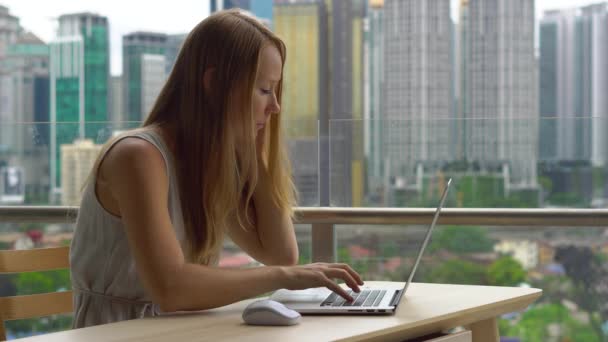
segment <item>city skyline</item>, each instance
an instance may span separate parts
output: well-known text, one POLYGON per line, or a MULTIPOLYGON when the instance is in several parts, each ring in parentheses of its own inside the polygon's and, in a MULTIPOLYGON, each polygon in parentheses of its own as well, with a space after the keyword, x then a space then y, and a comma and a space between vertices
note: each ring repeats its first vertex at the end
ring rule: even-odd
MULTIPOLYGON (((310 194, 311 204, 318 195, 321 205, 360 206, 366 193, 384 188, 395 188, 395 196, 383 196, 383 204, 395 204, 413 190, 421 200, 427 183, 442 177, 439 171, 454 172, 474 169, 501 182, 502 196, 508 196, 511 190, 538 190, 537 162, 538 134, 535 124, 537 117, 537 68, 534 58, 534 0, 464 0, 459 25, 453 26, 450 16, 451 0, 384 1, 386 16, 377 23, 365 23, 366 13, 363 0, 306 1, 276 0, 274 10, 274 30, 284 41, 293 58, 285 69, 286 90, 283 105, 286 120, 291 122, 289 138, 307 138, 297 143, 312 147, 306 154, 314 157, 314 137, 331 137, 330 146, 318 140, 318 170, 295 168, 295 174, 304 177, 298 184, 318 185, 310 194), (391 123, 391 129, 369 129, 366 143, 378 148, 363 151, 363 125, 354 120, 373 118, 406 124, 401 128, 391 123), (447 119, 473 119, 453 129, 447 119), (455 153, 449 143, 461 134, 458 143, 461 150, 455 153), (369 167, 374 171, 368 185, 365 180, 369 167), (369 64, 382 66, 384 70, 368 70, 369 64), (481 18, 491 18, 479 31, 481 18), (309 118, 310 125, 292 123, 309 118), (379 147, 386 156, 374 157, 379 147), (309 13, 307 23, 301 20, 304 13, 309 13), (384 52, 375 48, 381 40, 384 52), (319 175, 316 183, 310 181, 315 174, 319 175), (372 94, 371 84, 379 91, 372 94), (318 4, 317 12, 309 6, 318 4)), ((109 18, 89 12, 62 14, 59 36, 50 42, 51 87, 50 122, 79 122, 70 128, 51 126, 51 178, 57 190, 61 179, 61 162, 59 148, 67 139, 105 137, 107 129, 88 124, 126 115, 129 122, 140 122, 149 110, 165 74, 166 33, 135 31, 123 36, 123 86, 128 85, 115 100, 109 88, 120 88, 120 80, 112 80, 113 87, 99 80, 102 75, 110 76, 109 18), (110 106, 122 102, 121 108, 133 108, 123 113, 106 112, 110 106)), ((16 25, 18 18, 3 7, 4 16, 16 25)), ((588 51, 577 45, 571 52, 576 55, 588 51)), ((563 158, 552 163, 560 169, 563 158)), ((294 151, 301 151, 303 146, 292 146, 294 151)), ((19 32, 14 24, 8 32, 19 32)), ((586 13, 588 7, 583 7, 577 12, 586 13)), ((590 99, 591 88, 585 88, 590 99)), ((605 4, 590 7, 605 8, 605 4)))
MULTIPOLYGON (((41 2, 33 0, 0 0, 0 6, 7 6, 11 14, 19 18, 21 26, 26 30, 30 31, 47 43, 56 38, 55 30, 57 26, 56 19, 63 14, 85 12, 89 12, 108 17, 109 21, 111 53, 111 76, 117 76, 122 74, 122 36, 135 31, 150 31, 171 34, 187 33, 199 22, 209 15, 210 4, 209 0, 181 0, 175 16, 168 17, 166 6, 161 2, 145 3, 146 15, 138 15, 143 5, 138 2, 121 2, 119 7, 115 1, 94 0, 85 2, 74 0, 59 0, 52 2, 41 2)), ((535 16, 537 26, 544 11, 549 10, 579 7, 595 3, 599 3, 603 1, 583 0, 536 0, 535 16)), ((454 21, 458 21, 458 5, 461 0, 451 0, 451 16, 454 21)))

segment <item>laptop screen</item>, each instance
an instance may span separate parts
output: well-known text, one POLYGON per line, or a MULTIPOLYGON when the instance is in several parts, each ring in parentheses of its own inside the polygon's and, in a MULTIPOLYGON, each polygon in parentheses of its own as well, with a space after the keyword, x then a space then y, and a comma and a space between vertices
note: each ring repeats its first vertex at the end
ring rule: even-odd
POLYGON ((452 180, 451 177, 447 182, 442 195, 440 201, 439 205, 436 210, 431 224, 428 229, 423 242, 420 248, 414 264, 411 270, 408 278, 403 289, 399 295, 399 298, 394 302, 398 303, 398 299, 403 295, 412 281, 424 251, 427 246, 431 236, 433 230, 435 226, 442 208, 447 197, 447 194, 451 184, 452 180))

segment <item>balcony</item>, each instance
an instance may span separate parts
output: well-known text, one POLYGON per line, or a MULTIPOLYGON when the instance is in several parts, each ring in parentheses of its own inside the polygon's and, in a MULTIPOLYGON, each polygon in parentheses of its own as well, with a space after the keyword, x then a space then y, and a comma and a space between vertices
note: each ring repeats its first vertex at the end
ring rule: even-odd
MULTIPOLYGON (((315 120, 293 120, 286 123, 296 183, 300 192, 300 206, 296 210, 295 220, 301 263, 316 261, 336 261, 349 263, 368 280, 404 280, 434 212, 442 182, 449 176, 456 180, 414 281, 425 282, 538 287, 544 289, 544 297, 525 312, 504 316, 500 323, 501 335, 530 340, 583 336, 583 340, 597 340, 606 318, 608 295, 602 285, 608 282, 608 271, 604 265, 608 252, 608 209, 604 209, 606 171, 600 150, 593 150, 594 143, 576 145, 569 151, 548 150, 547 144, 569 127, 602 126, 605 120, 572 118, 566 123, 553 119, 501 120, 495 119, 418 121, 330 120, 325 127, 315 120), (497 129, 495 136, 479 137, 472 133, 478 127, 497 129), (401 143, 395 150, 381 148, 390 138, 401 143), (513 134, 522 127, 537 133, 534 137, 513 134), (478 157, 462 161, 462 155, 478 157), (398 155, 408 156, 398 164, 398 155), (387 138, 373 141, 373 135, 387 138), (418 133, 407 140, 403 135, 418 133)), ((69 244, 77 212, 79 184, 88 174, 99 147, 117 131, 134 127, 137 123, 105 123, 81 125, 74 123, 51 125, 38 123, 3 125, 0 129, 1 139, 21 141, 0 149, 4 172, 11 167, 21 175, 23 191, 3 192, 4 206, 0 206, 0 248, 26 248, 69 244), (64 145, 71 145, 77 153, 71 160, 67 155, 72 152, 64 145), (65 180, 75 181, 69 187, 65 180)), ((43 274, 0 278, 7 293, 31 293, 41 290, 40 285, 69 289, 69 274, 47 272, 43 274)), ((70 317, 52 317, 39 320, 9 322, 8 327, 16 336, 69 327, 70 317)), ((221 264, 225 267, 252 267, 260 264, 243 254, 231 241, 226 241, 221 264)))

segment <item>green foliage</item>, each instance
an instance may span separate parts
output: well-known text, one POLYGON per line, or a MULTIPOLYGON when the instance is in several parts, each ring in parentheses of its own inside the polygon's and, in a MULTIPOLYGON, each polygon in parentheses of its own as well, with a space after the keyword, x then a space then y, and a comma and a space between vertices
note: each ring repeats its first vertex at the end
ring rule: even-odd
POLYGON ((20 320, 8 321, 5 324, 6 329, 18 337, 22 337, 40 333, 47 333, 67 330, 71 328, 73 316, 71 315, 55 315, 47 317, 20 320))
POLYGON ((510 256, 506 256, 500 258, 490 265, 487 271, 487 277, 489 285, 504 286, 515 286, 525 281, 526 277, 526 273, 521 264, 510 256))
POLYGON ((30 294, 54 292, 60 290, 67 290, 71 288, 69 270, 62 270, 43 272, 36 272, 20 273, 15 276, 15 285, 17 289, 17 295, 26 295, 30 294))
POLYGON ((608 271, 600 262, 600 260, 589 247, 562 246, 557 249, 555 256, 555 260, 563 265, 573 285, 572 298, 580 308, 588 314, 591 324, 597 337, 604 336, 601 325, 608 320, 608 310, 605 304, 606 293, 602 284, 608 283, 608 271))
POLYGON ((535 279, 530 282, 532 287, 542 289, 543 291, 543 295, 539 301, 546 303, 558 303, 564 298, 571 298, 572 294, 572 284, 570 280, 567 276, 553 275, 546 275, 540 279, 535 279))
POLYGON ((311 247, 310 243, 302 243, 299 247, 299 264, 307 264, 312 262, 311 247))
POLYGON ((488 207, 488 200, 499 198, 504 198, 505 195, 504 190, 503 179, 499 177, 493 176, 475 175, 477 176, 465 176, 459 179, 455 184, 458 192, 463 193, 463 207, 488 207))
POLYGON ((370 264, 368 260, 364 260, 358 259, 353 262, 352 267, 354 270, 365 278, 368 278, 368 273, 370 268, 370 264))
POLYGON ((389 258, 395 256, 399 256, 401 255, 398 244, 394 241, 389 241, 381 244, 381 253, 380 255, 384 258, 389 258))
POLYGON ((486 284, 486 274, 484 266, 469 262, 460 260, 449 260, 427 272, 423 276, 423 282, 456 284, 477 285, 482 285, 486 284))
POLYGON ((576 193, 555 193, 548 196, 547 200, 550 204, 562 206, 575 207, 588 207, 589 203, 582 198, 576 193))
POLYGON ((526 311, 516 325, 511 325, 503 320, 499 323, 500 335, 505 336, 517 337, 526 342, 542 342, 550 340, 565 341, 574 341, 601 342, 601 339, 596 335, 591 327, 581 323, 573 318, 567 308, 560 304, 547 304, 533 307, 526 311), (552 324, 556 324, 560 327, 557 333, 558 336, 550 336, 548 327, 552 324))
POLYGON ((493 249, 493 241, 487 236, 487 232, 483 229, 478 227, 454 226, 450 226, 438 230, 431 241, 430 250, 432 251, 440 249, 444 249, 451 252, 460 254, 464 253, 491 252, 493 249))
POLYGON ((592 169, 592 173, 593 187, 594 197, 602 197, 603 195, 602 191, 604 190, 606 174, 603 167, 595 167, 592 169))
MULTIPOLYGON (((43 293, 54 292, 62 290, 69 290, 71 287, 69 270, 57 270, 57 271, 21 273, 14 275, 14 283, 17 291, 16 295, 26 295, 38 293, 43 293)), ((7 329, 18 336, 38 332, 48 332, 65 330, 70 328, 72 320, 72 316, 59 315, 49 317, 37 318, 23 320, 11 321, 6 324, 7 329)))
POLYGON ((546 176, 539 176, 538 178, 538 182, 541 186, 543 190, 547 193, 551 193, 553 188, 553 184, 552 179, 546 176))
POLYGON ((337 253, 337 258, 338 262, 345 263, 350 265, 352 263, 352 259, 348 250, 346 247, 339 247, 337 253))

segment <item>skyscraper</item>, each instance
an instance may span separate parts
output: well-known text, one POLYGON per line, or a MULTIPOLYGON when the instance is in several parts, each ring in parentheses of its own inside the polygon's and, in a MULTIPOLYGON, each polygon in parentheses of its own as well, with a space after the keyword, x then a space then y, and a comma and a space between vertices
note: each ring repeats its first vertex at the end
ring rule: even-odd
POLYGON ((180 50, 188 34, 173 34, 167 36, 167 41, 165 54, 166 62, 166 67, 165 71, 167 76, 170 74, 173 67, 175 63, 180 50))
POLYGON ((284 85, 282 103, 282 111, 289 140, 293 166, 294 179, 299 192, 301 205, 329 205, 329 157, 327 148, 319 156, 319 127, 320 121, 326 122, 325 128, 327 131, 328 113, 328 95, 329 79, 328 75, 327 12, 324 1, 275 1, 274 14, 274 30, 287 45, 288 61, 284 67, 283 81, 284 85))
POLYGON ((19 18, 15 16, 11 15, 8 8, 0 5, 0 59, 5 55, 8 45, 12 44, 16 40, 18 35, 22 29, 19 23, 19 18))
POLYGON ((366 51, 366 63, 367 69, 365 85, 365 106, 366 110, 365 119, 365 151, 367 162, 367 176, 368 194, 374 203, 381 203, 385 201, 384 194, 384 172, 385 156, 383 148, 383 118, 381 110, 382 98, 382 92, 384 81, 383 61, 384 57, 384 1, 380 0, 370 1, 368 12, 368 18, 365 41, 366 51))
POLYGON ((81 189, 90 173, 94 165, 96 159, 103 145, 99 144, 94 144, 92 140, 88 139, 76 139, 73 144, 65 144, 61 146, 62 170, 62 181, 61 185, 62 189, 62 196, 61 203, 64 205, 78 205, 81 198, 81 189))
POLYGON ((608 61, 608 14, 605 3, 602 7, 598 6, 593 8, 593 13, 590 15, 592 23, 592 49, 593 53, 592 60, 592 93, 591 97, 592 105, 592 114, 593 118, 592 125, 592 165, 596 167, 605 167, 608 162, 608 95, 608 66, 605 61, 608 61))
MULTIPOLYGON (((329 2, 318 0, 303 0, 295 1, 281 0, 275 1, 274 18, 274 30, 286 43, 289 57, 284 71, 283 113, 287 116, 288 136, 293 139, 306 139, 311 143, 310 138, 318 136, 319 166, 319 197, 321 205, 338 205, 342 206, 361 205, 363 194, 363 131, 362 127, 363 111, 363 22, 365 7, 364 1, 351 1, 337 0, 329 2)), ((296 164, 293 170, 297 177, 298 168, 296 164)))
POLYGON ((0 149, 8 154, 0 156, 0 160, 11 166, 20 168, 24 170, 24 187, 27 198, 38 201, 48 194, 49 179, 47 171, 49 159, 48 155, 49 141, 49 71, 48 67, 49 59, 49 47, 31 32, 21 32, 12 44, 8 45, 5 51, 5 58, 0 59, 0 97, 2 101, 0 112, 6 112, 3 116, 7 120, 2 123, 0 133, 0 149))
POLYGON ((451 159, 450 148, 450 122, 452 110, 452 87, 451 58, 452 22, 450 18, 450 0, 422 0, 408 1, 386 0, 384 15, 384 66, 383 111, 385 130, 383 148, 390 163, 388 172, 393 180, 393 187, 420 192, 422 188, 421 173, 431 172, 451 159))
POLYGON ((240 8, 248 11, 255 15, 259 19, 263 21, 266 25, 271 26, 273 19, 273 0, 210 0, 210 13, 213 13, 219 10, 234 8, 240 8))
POLYGON ((467 57, 467 51, 466 47, 469 42, 467 31, 467 24, 469 21, 469 8, 468 4, 469 0, 460 0, 459 9, 459 17, 458 30, 456 34, 457 57, 456 58, 457 64, 453 67, 457 70, 455 74, 457 83, 455 93, 458 97, 454 126, 455 156, 457 160, 466 160, 466 131, 467 127, 465 119, 465 110, 467 99, 464 94, 466 89, 467 79, 465 76, 465 69, 468 62, 467 57))
MULTIPOLYGON (((107 18, 96 14, 88 13, 77 13, 60 16, 57 37, 50 45, 50 53, 51 133, 51 177, 52 187, 56 194, 60 193, 61 169, 60 145, 73 142, 77 138, 88 138, 95 139, 108 120, 109 64, 109 30, 107 18)), ((53 201, 58 200, 54 196, 53 201)))
POLYGON ((478 163, 483 170, 501 172, 505 177, 506 190, 513 189, 535 189, 537 185, 537 173, 536 168, 538 139, 534 44, 534 0, 470 0, 462 3, 468 13, 468 19, 461 23, 464 36, 461 47, 463 68, 464 87, 461 94, 464 99, 462 104, 465 123, 465 160, 478 163))
POLYGON ((606 103, 603 99, 608 89, 605 61, 608 56, 608 42, 606 33, 608 29, 608 17, 606 3, 575 9, 545 12, 540 24, 540 73, 539 77, 541 129, 540 160, 557 162, 564 161, 586 161, 598 166, 604 166, 606 159, 606 135, 607 121, 606 103))
POLYGON ((164 55, 152 54, 143 54, 141 64, 141 93, 142 117, 142 121, 146 118, 155 103, 158 96, 166 80, 166 59, 164 55))
POLYGON ((123 81, 122 76, 112 76, 110 83, 110 104, 109 119, 112 123, 116 125, 115 129, 119 129, 124 128, 118 123, 125 121, 126 119, 124 102, 123 98, 124 94, 123 87, 123 81))
POLYGON ((328 15, 329 42, 330 70, 330 93, 329 106, 330 120, 329 127, 331 190, 331 204, 338 206, 363 206, 364 166, 363 115, 364 108, 363 97, 364 56, 363 19, 366 15, 366 1, 360 0, 333 0, 327 1, 328 15))
POLYGON ((139 122, 144 120, 147 115, 150 108, 149 102, 153 100, 149 98, 144 98, 144 96, 150 97, 158 87, 157 80, 161 79, 164 84, 165 72, 166 66, 163 66, 162 70, 149 66, 151 61, 161 59, 165 64, 165 55, 167 48, 167 34, 148 32, 135 32, 123 36, 123 76, 124 86, 123 86, 126 117, 127 121, 139 122))

